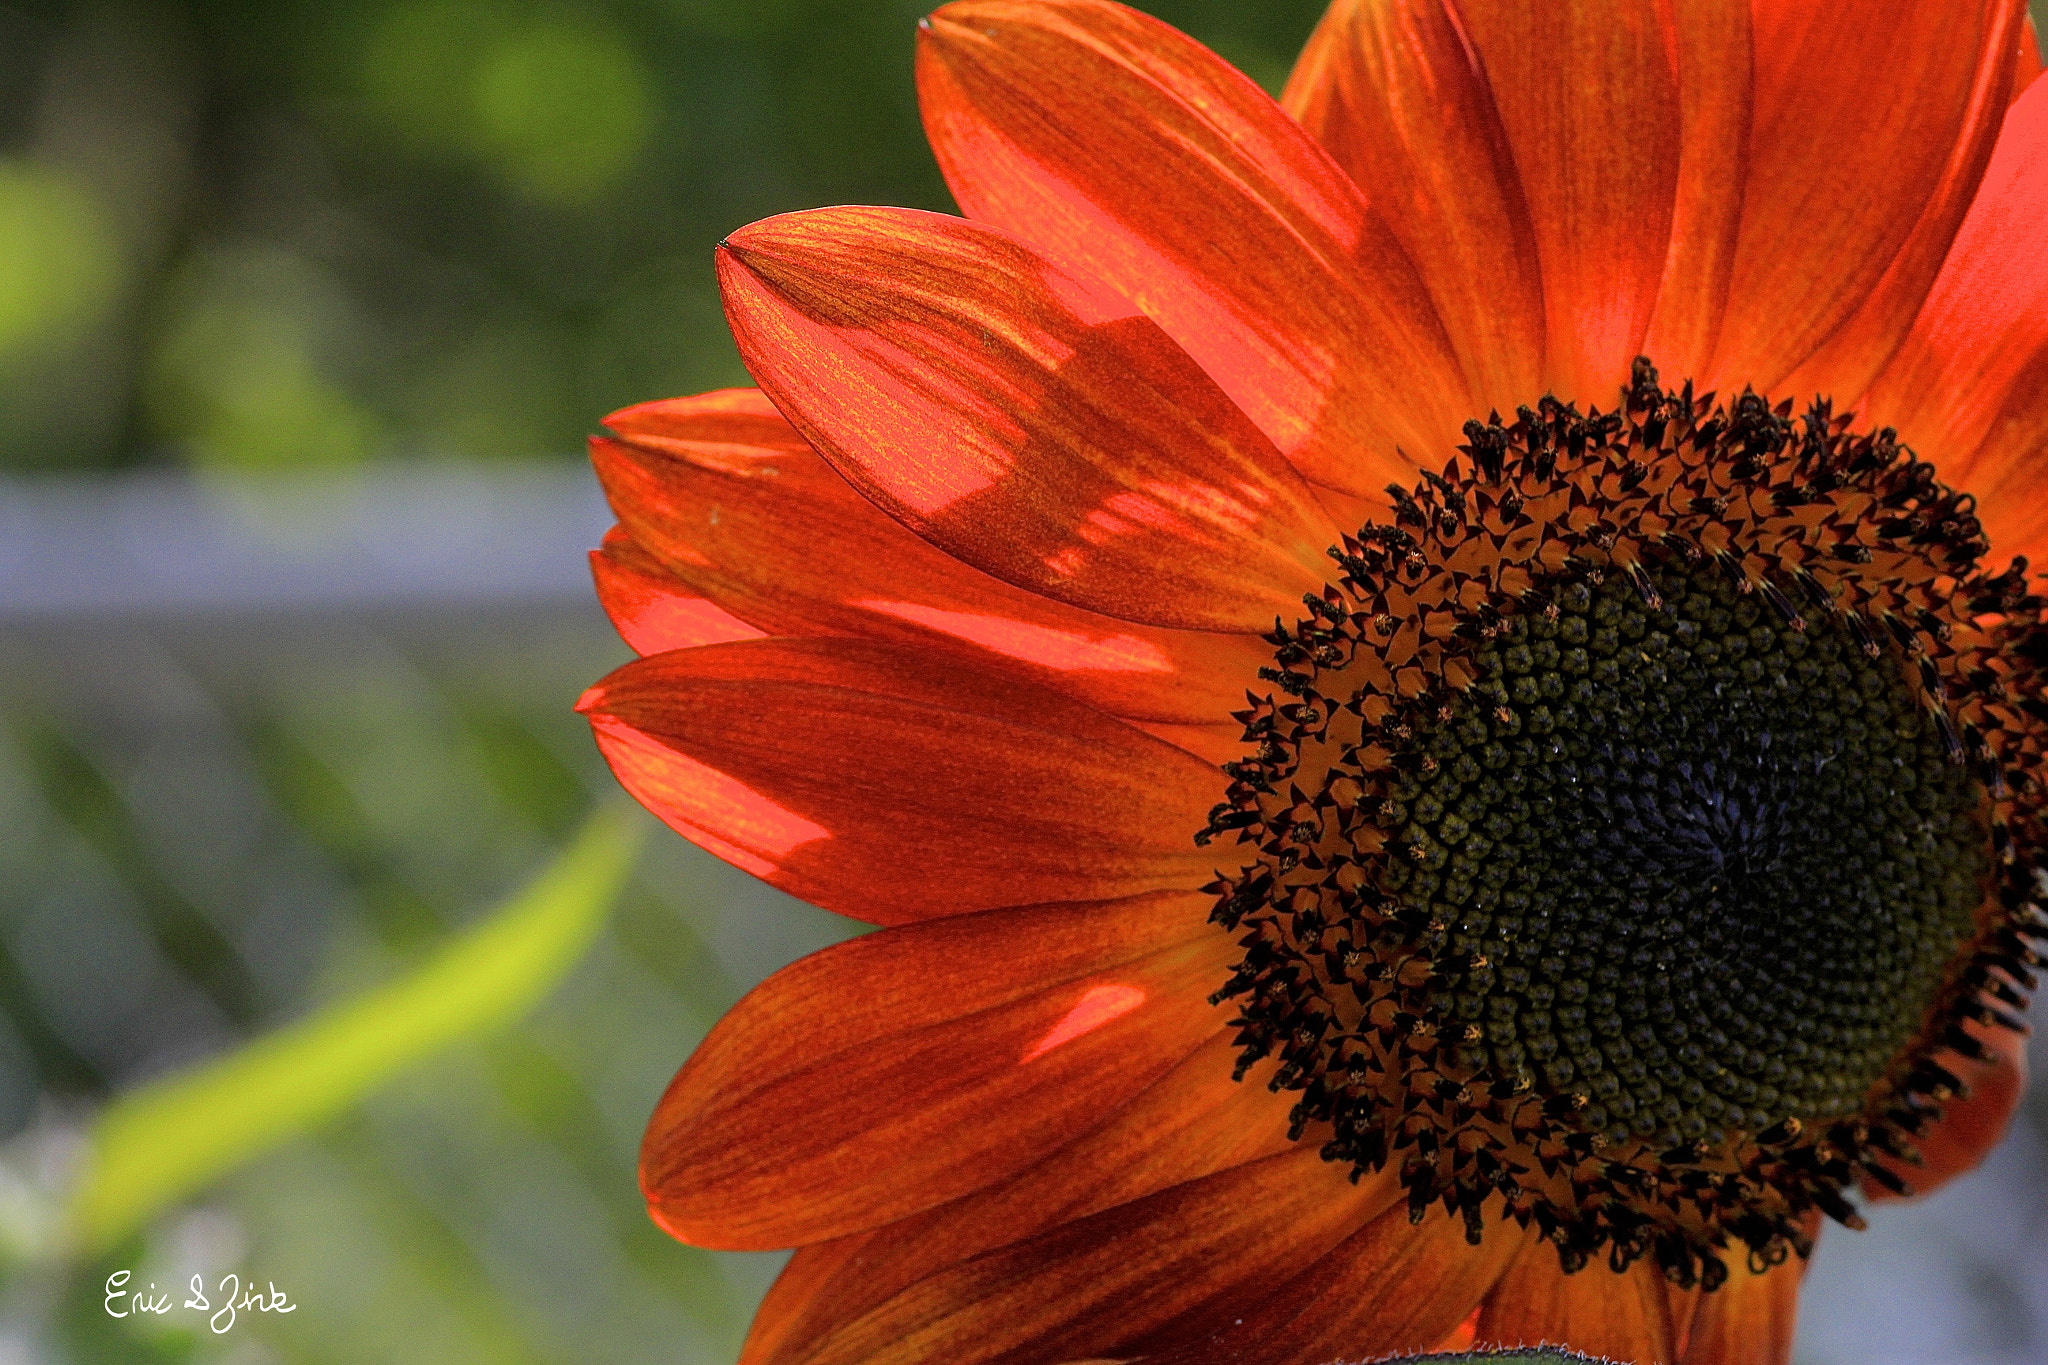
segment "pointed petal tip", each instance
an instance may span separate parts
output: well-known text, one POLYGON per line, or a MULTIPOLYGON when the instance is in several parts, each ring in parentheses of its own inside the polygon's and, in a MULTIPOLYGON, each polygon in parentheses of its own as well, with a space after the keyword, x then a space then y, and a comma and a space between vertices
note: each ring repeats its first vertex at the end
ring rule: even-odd
POLYGON ((928 32, 952 31, 959 32, 971 29, 978 18, 984 20, 993 17, 992 12, 1002 7, 1004 0, 952 0, 930 12, 920 22, 920 28, 928 32))
POLYGON ((963 53, 970 46, 987 44, 999 37, 998 23, 1011 16, 1001 12, 1014 7, 1006 0, 955 0, 934 11, 920 21, 917 43, 920 53, 942 58, 963 53))
POLYGON ((817 208, 789 210, 757 219, 731 231, 720 240, 715 249, 716 254, 748 260, 779 243, 805 236, 804 225, 819 214, 832 214, 836 211, 855 206, 822 206, 817 208))
POLYGON ((649 1218, 659 1229, 670 1237, 686 1245, 699 1245, 692 1235, 692 1229, 665 1204, 645 1165, 643 1160, 638 1172, 638 1183, 649 1218))
MULTIPOLYGON (((642 449, 661 448, 663 443, 678 440, 720 443, 736 439, 729 422, 764 418, 779 423, 780 416, 762 390, 750 387, 733 387, 684 396, 643 401, 612 412, 601 423, 611 435, 593 435, 587 439, 593 458, 616 454, 622 444, 642 449)), ((758 427, 747 433, 757 438, 764 434, 758 427)))
POLYGON ((714 271, 721 284, 734 269, 750 269, 760 254, 754 244, 761 234, 754 231, 775 220, 771 218, 751 223, 726 235, 716 245, 713 252, 714 271))
POLYGON ((726 235, 714 250, 714 269, 731 307, 730 280, 741 270, 773 287, 789 266, 800 266, 801 253, 818 243, 817 225, 807 221, 819 215, 832 215, 842 210, 827 208, 781 213, 752 222, 726 235))
POLYGON ((629 441, 649 424, 649 419, 672 406, 678 399, 646 400, 614 411, 602 418, 600 424, 609 435, 593 434, 586 439, 593 458, 603 449, 614 447, 618 444, 614 437, 629 441))

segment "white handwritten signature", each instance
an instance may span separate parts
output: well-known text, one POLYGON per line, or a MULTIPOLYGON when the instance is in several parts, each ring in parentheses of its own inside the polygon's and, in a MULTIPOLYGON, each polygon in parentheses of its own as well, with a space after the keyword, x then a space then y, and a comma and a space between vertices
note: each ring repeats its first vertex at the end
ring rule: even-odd
MULTIPOLYGON (((218 1335, 232 1328, 239 1313, 252 1311, 287 1313, 297 1310, 286 1294, 269 1281, 267 1294, 254 1288, 253 1280, 245 1285, 237 1274, 222 1275, 214 1291, 224 1300, 217 1309, 206 1297, 202 1275, 194 1274, 190 1282, 190 1297, 183 1302, 182 1308, 210 1313, 210 1329, 218 1335)), ((120 1318, 143 1314, 167 1314, 173 1311, 173 1300, 150 1283, 147 1291, 127 1289, 132 1274, 123 1268, 110 1275, 106 1283, 105 1309, 109 1316, 120 1318)))

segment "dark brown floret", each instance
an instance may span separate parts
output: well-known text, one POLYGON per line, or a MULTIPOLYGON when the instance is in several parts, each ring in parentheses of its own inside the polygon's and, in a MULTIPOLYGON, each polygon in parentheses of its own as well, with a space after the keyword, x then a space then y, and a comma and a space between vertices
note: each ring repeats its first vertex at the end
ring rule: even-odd
POLYGON ((1271 1057, 1274 1087, 1300 1091, 1293 1128, 1357 1174, 1397 1165, 1415 1218, 1439 1201, 1478 1239, 1489 1214, 1539 1226, 1572 1271, 1603 1251, 1616 1269, 1653 1253, 1677 1283, 1718 1285, 1734 1244, 1761 1265, 1807 1249, 1813 1212, 1859 1222, 1843 1194, 1861 1177, 1896 1184, 1879 1156, 1902 1157, 1959 1085, 1937 1054, 1982 1052, 1965 1021, 2010 1027, 2030 981, 2042 820, 2048 633, 2021 560, 1994 576, 1970 497, 1949 491, 1887 431, 1860 435, 1819 401, 1800 419, 1747 391, 1728 406, 1664 388, 1641 361, 1619 411, 1583 413, 1552 400, 1467 427, 1466 458, 1391 494, 1394 515, 1331 550, 1341 573, 1292 628, 1276 623, 1271 685, 1242 715, 1250 748, 1202 840, 1230 833, 1254 858, 1214 884, 1217 920, 1239 933, 1244 959, 1215 998, 1238 1001, 1239 1074, 1271 1057))

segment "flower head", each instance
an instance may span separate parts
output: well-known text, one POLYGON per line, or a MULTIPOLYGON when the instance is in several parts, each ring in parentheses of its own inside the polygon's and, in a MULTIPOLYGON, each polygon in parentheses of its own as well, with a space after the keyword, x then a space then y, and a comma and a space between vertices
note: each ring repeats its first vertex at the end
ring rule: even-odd
POLYGON ((736 231, 718 255, 733 332, 760 387, 628 408, 592 452, 621 524, 594 558, 602 598, 639 658, 581 702, 621 782, 685 836, 798 896, 887 927, 791 966, 742 1001, 683 1068, 651 1122, 641 1172, 655 1219, 703 1246, 800 1248, 757 1318, 746 1361, 1317 1360, 1549 1341, 1625 1361, 1754 1362, 1786 1357, 1799 1269, 1823 1216, 1860 1223, 1849 1199, 1930 1187, 1981 1156, 2015 1104, 2048 799, 2048 626, 2026 562, 2047 535, 2048 89, 2017 2, 1915 0, 1881 25, 1839 29, 1809 1, 1337 0, 1277 104, 1192 41, 1107 0, 964 0, 924 23, 917 72, 928 133, 965 218, 863 207, 793 214, 736 231))

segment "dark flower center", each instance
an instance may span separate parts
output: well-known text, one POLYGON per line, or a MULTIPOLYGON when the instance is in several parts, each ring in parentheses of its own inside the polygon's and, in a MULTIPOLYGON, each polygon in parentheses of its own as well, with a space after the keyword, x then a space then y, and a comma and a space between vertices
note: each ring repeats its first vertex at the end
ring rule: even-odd
POLYGON ((1736 1244, 1760 1265, 1808 1248, 1812 1211, 1859 1222, 1842 1193, 1861 1177, 1899 1185, 1883 1157, 1914 1158, 1912 1142, 1960 1087, 1938 1054, 1986 1055, 1965 1021, 2018 1025, 2001 1007, 2032 986, 2036 850, 2044 845, 2047 630, 2021 561, 1992 576, 1970 499, 1946 489, 1887 432, 1856 435, 1820 401, 1798 422, 1747 391, 1729 408, 1662 387, 1642 360, 1617 411, 1584 413, 1553 400, 1467 428, 1466 459, 1391 495, 1395 514, 1331 550, 1341 573, 1292 628, 1276 622, 1271 694, 1240 715, 1250 746, 1200 842, 1231 834, 1249 858, 1210 887, 1245 956, 1215 998, 1238 1004, 1239 1075, 1273 1057, 1272 1086, 1300 1091, 1292 1128, 1358 1175, 1397 1164, 1415 1219, 1440 1200, 1477 1242, 1490 1215, 1538 1225, 1573 1271, 1604 1247, 1615 1269, 1653 1253, 1677 1283, 1717 1285, 1736 1244))
POLYGON ((1481 673, 1445 722, 1428 727, 1398 753, 1382 819, 1394 850, 1379 883, 1400 909, 1440 917, 1449 929, 1434 988, 1453 1033, 1477 1033, 1458 1061, 1585 1101, 1580 1121, 1617 1143, 1640 1131, 1663 1146, 1784 1120, 1848 1117, 1918 1029, 1950 959, 1971 936, 1991 859, 1981 789, 1966 767, 1948 763, 1939 734, 1892 651, 1869 659, 1833 620, 1798 632, 1713 570, 1671 568, 1651 576, 1664 605, 1652 611, 1620 577, 1556 591, 1557 617, 1516 617, 1476 658, 1481 673))

